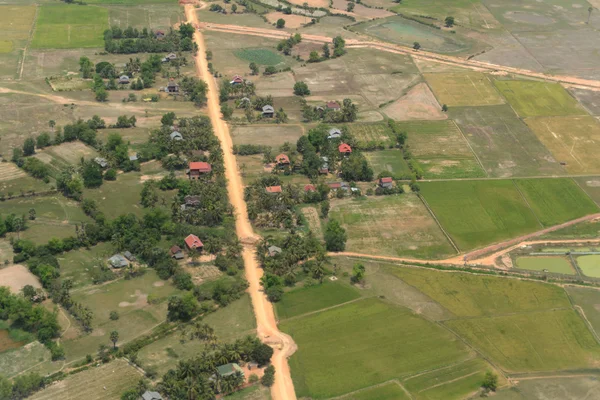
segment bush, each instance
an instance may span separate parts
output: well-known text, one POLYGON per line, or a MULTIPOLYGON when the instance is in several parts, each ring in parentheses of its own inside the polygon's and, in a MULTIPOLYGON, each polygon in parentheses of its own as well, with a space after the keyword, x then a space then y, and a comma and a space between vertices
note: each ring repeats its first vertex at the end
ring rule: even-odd
POLYGON ((118 320, 119 318, 119 314, 115 311, 111 311, 110 314, 110 319, 113 320, 118 320))
POLYGON ((115 169, 111 168, 107 170, 104 175, 104 179, 110 181, 115 181, 117 176, 117 172, 115 169))

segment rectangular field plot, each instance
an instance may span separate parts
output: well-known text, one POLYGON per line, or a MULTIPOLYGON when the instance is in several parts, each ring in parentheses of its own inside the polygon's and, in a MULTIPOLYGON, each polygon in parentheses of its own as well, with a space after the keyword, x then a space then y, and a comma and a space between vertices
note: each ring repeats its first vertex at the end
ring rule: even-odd
POLYGON ((135 386, 138 381, 143 377, 141 373, 122 359, 118 359, 108 364, 97 367, 93 367, 88 370, 82 372, 68 377, 64 380, 49 386, 45 389, 31 396, 31 400, 39 400, 62 399, 72 398, 94 400, 116 400, 120 399, 123 392, 135 386))
POLYGON ((445 104, 450 107, 455 106, 471 106, 494 105, 503 104, 504 100, 484 73, 471 72, 469 73, 426 73, 424 76, 431 87, 440 104, 445 104))
POLYGON ((350 301, 360 297, 359 293, 355 289, 342 284, 325 282, 325 283, 315 286, 301 288, 293 290, 285 294, 282 300, 276 304, 277 315, 281 319, 289 318, 304 314, 350 301))
POLYGON ((69 5, 42 5, 40 9, 32 42, 31 44, 32 48, 74 48, 103 47, 104 43, 103 38, 103 31, 110 27, 108 23, 109 15, 108 9, 100 7, 90 6, 85 7, 81 6, 74 7, 69 5))
POLYGON ((555 400, 564 399, 566 394, 573 399, 600 398, 600 382, 596 376, 583 376, 577 376, 563 377, 555 376, 548 378, 521 380, 518 384, 517 389, 511 387, 499 390, 494 396, 494 400, 520 400, 543 399, 555 400))
POLYGON ((303 133, 302 127, 293 125, 275 125, 263 126, 249 125, 247 126, 235 126, 231 128, 231 134, 234 145, 247 144, 263 145, 272 146, 276 152, 280 146, 287 142, 295 144, 303 133))
POLYGON ((582 256, 578 256, 576 259, 577 264, 583 273, 584 275, 595 278, 600 278, 600 255, 584 255, 582 256))
POLYGON ((367 124, 353 123, 346 126, 351 135, 358 143, 364 147, 369 143, 381 144, 386 147, 389 145, 394 145, 396 141, 395 141, 393 133, 386 123, 377 123, 367 124))
POLYGON ((583 321, 573 309, 565 309, 515 315, 472 319, 446 321, 445 324, 462 336, 486 356, 490 358, 503 369, 512 372, 551 371, 566 369, 588 368, 596 365, 600 352, 600 347, 583 321))
POLYGON ((402 268, 398 268, 393 271, 393 274, 430 297, 455 315, 461 317, 473 317, 531 311, 536 311, 562 307, 569 307, 569 301, 563 289, 559 287, 547 284, 492 277, 477 276, 465 273, 447 273, 441 278, 440 273, 433 270, 402 268))
POLYGON ((116 253, 110 243, 102 243, 87 249, 81 249, 76 251, 72 251, 59 256, 58 258, 61 270, 61 276, 65 279, 71 279, 74 288, 78 288, 92 284, 92 275, 94 270, 99 269, 100 265, 105 264, 108 258, 116 253))
POLYGON ((398 178, 407 177, 411 177, 411 172, 405 160, 404 160, 402 151, 398 150, 379 150, 381 151, 365 152, 364 154, 373 170, 375 176, 382 172, 387 172, 398 178))
POLYGON ((595 331, 600 333, 600 310, 598 306, 600 303, 600 291, 594 288, 589 288, 570 286, 566 286, 565 289, 569 294, 573 302, 582 309, 587 319, 595 331))
POLYGON ((451 108, 448 113, 456 122, 464 134, 486 170, 490 176, 499 177, 522 176, 555 175, 565 173, 560 165, 553 157, 536 136, 518 117, 510 107, 506 106, 480 107, 469 107, 451 108))
POLYGON ((427 258, 439 258, 453 253, 452 247, 427 210, 417 196, 405 194, 397 196, 384 196, 358 200, 344 200, 332 202, 330 217, 340 221, 348 233, 347 250, 377 255, 426 257, 427 258))
POLYGON ((64 143, 57 146, 52 146, 36 153, 35 157, 46 163, 51 165, 58 169, 63 169, 64 167, 77 165, 82 158, 90 160, 98 156, 98 153, 92 148, 78 141, 76 142, 64 143))
POLYGON ((363 390, 340 398, 340 400, 409 400, 410 398, 400 385, 395 382, 391 382, 380 386, 363 390))
POLYGON ((569 93, 559 83, 551 83, 532 81, 527 81, 495 80, 494 84, 505 97, 518 114, 522 117, 547 116, 586 115, 585 111, 569 93))
POLYGON ((448 121, 441 121, 397 122, 398 126, 408 134, 408 144, 413 155, 423 170, 425 178, 466 178, 485 177, 486 174, 477 161, 467 142, 454 122, 448 121))
POLYGON ((600 172, 600 160, 597 155, 600 150, 600 123, 593 116, 571 116, 567 117, 527 118, 525 121, 541 141, 550 151, 558 162, 565 163, 565 169, 571 173, 591 173, 600 172))
POLYGON ((280 328, 291 335, 300 349, 289 359, 297 397, 310 397, 314 399, 328 398, 375 385, 408 374, 439 367, 470 358, 470 353, 462 343, 448 332, 418 316, 407 309, 393 306, 374 298, 370 298, 325 311, 282 323, 280 328))
POLYGON ((497 180, 495 181, 466 181, 424 182, 420 184, 422 194, 444 228, 449 234, 460 249, 464 251, 538 230, 541 228, 535 216, 511 180, 497 180))
POLYGON ((134 3, 124 3, 123 6, 111 6, 109 10, 110 22, 110 26, 117 26, 125 30, 128 26, 135 27, 139 29, 146 28, 155 30, 160 29, 167 29, 184 19, 183 10, 178 4, 176 0, 152 0, 146 3, 159 2, 164 4, 154 4, 150 7, 146 6, 144 1, 134 0, 139 5, 135 6, 129 5, 134 3))
POLYGON ((556 273, 574 275, 575 272, 569 261, 566 257, 556 256, 524 256, 516 258, 516 265, 519 269, 538 271, 547 271, 552 273, 556 273))
POLYGON ((590 214, 598 212, 598 207, 592 200, 572 179, 566 178, 558 178, 556 179, 546 179, 514 180, 517 186, 542 224, 545 226, 552 226, 590 214))
POLYGON ((40 223, 44 222, 65 223, 69 221, 73 221, 80 222, 89 221, 89 219, 83 212, 77 202, 68 199, 58 194, 50 196, 45 196, 21 198, 17 198, 2 202, 2 214, 28 215, 30 208, 36 211, 36 222, 40 223))

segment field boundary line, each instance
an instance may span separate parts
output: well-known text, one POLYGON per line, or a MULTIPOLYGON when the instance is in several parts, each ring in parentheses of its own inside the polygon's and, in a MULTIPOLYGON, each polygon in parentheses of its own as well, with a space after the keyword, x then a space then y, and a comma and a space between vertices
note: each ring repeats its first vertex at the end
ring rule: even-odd
POLYGON ((580 316, 584 321, 586 325, 593 335, 598 344, 600 344, 600 337, 589 320, 588 319, 582 307, 576 304, 567 290, 564 290, 567 296, 567 297, 573 308, 580 316))
POLYGON ((532 213, 542 229, 546 228, 544 226, 533 209, 521 190, 518 186, 515 180, 516 179, 511 179, 511 181, 519 194, 524 201, 531 212, 532 213))
POLYGON ((589 194, 573 177, 569 177, 580 189, 583 193, 599 207, 600 207, 600 204, 592 198, 589 194))
POLYGON ((328 398, 328 400, 343 400, 349 396, 369 390, 381 387, 390 384, 395 383, 408 395, 410 399, 414 400, 414 398, 410 392, 404 387, 398 379, 393 379, 386 381, 370 386, 346 393, 340 396, 328 398))
POLYGON ((377 298, 379 297, 374 295, 372 296, 361 297, 349 301, 328 307, 321 309, 302 314, 287 318, 278 321, 278 323, 285 321, 285 322, 297 319, 327 311, 360 301, 373 298, 377 298))
POLYGON ((21 61, 18 74, 18 80, 22 79, 26 55, 28 49, 32 41, 36 26, 39 13, 40 6, 36 2, 35 7, 35 12, 34 17, 26 44, 23 50, 21 61))
POLYGON ((486 178, 489 178, 489 174, 485 167, 484 166, 468 140, 454 119, 451 119, 452 122, 459 132, 467 144, 472 153, 480 166, 486 175, 486 178))
POLYGON ((442 226, 440 222, 435 215, 424 198, 420 193, 417 193, 417 195, 428 211, 433 218, 440 229, 446 237, 449 242, 455 250, 457 254, 460 254, 460 250, 443 227, 442 226))
POLYGON ((476 371, 470 373, 448 381, 442 382, 427 388, 421 390, 417 393, 421 393, 428 390, 458 381, 479 373, 482 371, 476 371))

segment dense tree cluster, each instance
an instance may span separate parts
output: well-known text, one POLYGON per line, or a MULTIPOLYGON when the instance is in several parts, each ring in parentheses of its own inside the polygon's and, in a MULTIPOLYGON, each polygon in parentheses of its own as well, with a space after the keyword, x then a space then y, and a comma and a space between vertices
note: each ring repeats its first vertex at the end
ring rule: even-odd
POLYGON ((320 120, 326 123, 336 123, 353 122, 356 120, 358 113, 358 107, 353 103, 351 99, 344 99, 339 110, 315 107, 305 104, 303 107, 303 117, 307 122, 320 120))
POLYGON ((141 31, 136 28, 129 27, 124 30, 118 27, 114 26, 104 32, 105 50, 109 53, 120 53, 124 54, 141 53, 160 53, 180 51, 192 51, 198 48, 192 40, 194 29, 190 24, 181 24, 179 30, 175 30, 171 29, 165 33, 157 32, 143 28, 141 31))
POLYGON ((26 398, 35 392, 43 388, 46 384, 46 380, 37 373, 28 373, 15 376, 12 381, 0 375, 0 400, 17 400, 26 398))

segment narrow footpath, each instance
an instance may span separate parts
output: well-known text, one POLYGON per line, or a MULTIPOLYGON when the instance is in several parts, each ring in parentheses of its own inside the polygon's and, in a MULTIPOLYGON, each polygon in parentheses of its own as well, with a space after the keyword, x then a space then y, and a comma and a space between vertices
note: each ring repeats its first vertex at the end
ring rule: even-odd
MULTIPOLYGON (((197 76, 208 83, 208 111, 214 131, 221 143, 224 155, 225 172, 228 183, 228 197, 236 212, 236 233, 243 245, 243 255, 246 277, 249 283, 248 293, 250 294, 257 322, 257 332, 260 339, 264 342, 274 347, 275 352, 272 358, 272 363, 276 370, 275 383, 272 388, 271 395, 274 400, 295 400, 296 397, 287 359, 297 348, 291 337, 279 331, 277 325, 272 305, 261 290, 260 279, 263 273, 256 260, 254 243, 258 240, 247 217, 247 208, 243 196, 243 185, 232 149, 232 142, 228 127, 221 117, 217 86, 215 80, 209 72, 205 56, 206 48, 202 34, 196 29, 194 39, 199 48, 196 57, 197 76)), ((200 25, 193 5, 185 4, 186 21, 196 27, 200 25)))

